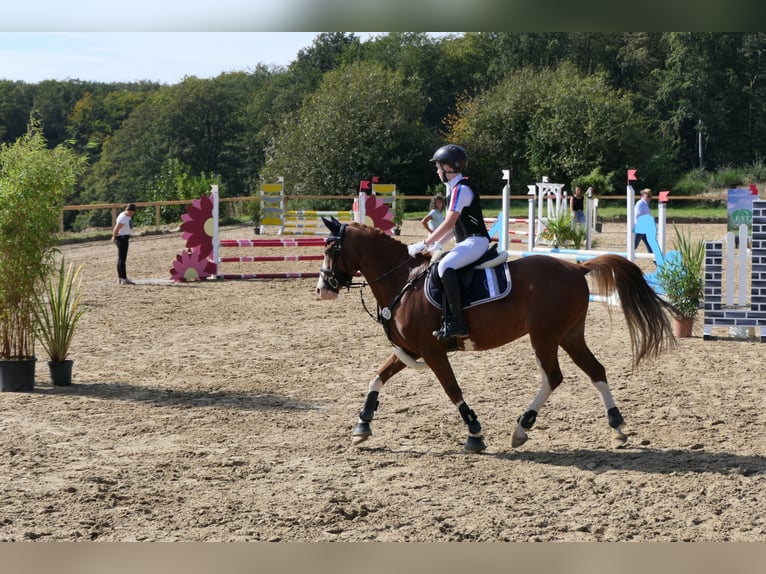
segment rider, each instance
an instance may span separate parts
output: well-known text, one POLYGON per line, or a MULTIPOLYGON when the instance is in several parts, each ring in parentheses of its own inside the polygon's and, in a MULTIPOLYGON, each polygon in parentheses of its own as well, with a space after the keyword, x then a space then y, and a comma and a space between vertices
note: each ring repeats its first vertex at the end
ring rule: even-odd
POLYGON ((485 224, 480 202, 480 196, 467 185, 467 179, 461 174, 467 163, 467 152, 461 147, 454 144, 448 144, 437 149, 430 161, 435 163, 438 176, 446 186, 447 194, 447 213, 443 222, 429 234, 425 241, 409 246, 410 255, 439 246, 454 234, 456 243, 454 247, 442 257, 437 266, 438 272, 448 304, 444 309, 444 319, 441 329, 432 333, 438 340, 446 340, 454 337, 465 338, 470 335, 464 319, 461 288, 457 270, 470 264, 479 259, 488 249, 490 240, 485 224))

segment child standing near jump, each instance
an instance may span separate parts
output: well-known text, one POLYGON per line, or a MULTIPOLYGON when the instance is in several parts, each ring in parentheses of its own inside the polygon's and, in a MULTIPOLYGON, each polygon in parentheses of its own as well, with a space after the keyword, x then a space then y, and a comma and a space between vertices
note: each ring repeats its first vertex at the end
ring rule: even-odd
POLYGON ((444 196, 441 194, 436 194, 431 199, 429 207, 430 211, 428 213, 420 222, 429 233, 436 229, 444 220, 445 200, 444 196))

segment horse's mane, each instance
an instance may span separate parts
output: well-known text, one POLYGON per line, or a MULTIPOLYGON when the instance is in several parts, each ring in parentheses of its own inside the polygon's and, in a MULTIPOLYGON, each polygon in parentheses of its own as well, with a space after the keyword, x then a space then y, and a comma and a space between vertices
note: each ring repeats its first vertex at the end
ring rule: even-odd
POLYGON ((358 229, 362 232, 372 236, 374 241, 380 241, 386 245, 389 248, 393 250, 406 251, 407 246, 404 243, 385 233, 379 229, 355 222, 352 222, 347 225, 358 229))

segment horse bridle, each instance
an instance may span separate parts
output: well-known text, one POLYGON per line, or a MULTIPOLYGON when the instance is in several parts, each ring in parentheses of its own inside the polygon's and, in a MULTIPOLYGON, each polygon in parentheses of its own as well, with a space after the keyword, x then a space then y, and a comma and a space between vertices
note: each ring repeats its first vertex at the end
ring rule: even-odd
POLYGON ((342 249, 342 241, 346 228, 346 224, 341 224, 337 235, 331 235, 325 242, 325 247, 333 242, 331 269, 324 267, 320 268, 320 275, 330 291, 337 294, 341 288, 349 289, 356 287, 360 288, 360 294, 364 308, 371 317, 383 325, 389 340, 391 336, 388 322, 391 318, 393 309, 397 306, 406 291, 410 288, 423 276, 427 273, 428 267, 406 283, 388 306, 382 309, 378 306, 377 318, 370 312, 365 303, 362 293, 365 286, 376 282, 388 276, 409 262, 411 258, 407 258, 394 267, 375 279, 358 284, 353 284, 353 277, 336 269, 338 259, 342 249))
POLYGON ((324 245, 327 246, 334 241, 332 252, 331 268, 324 267, 320 268, 320 275, 330 291, 337 294, 341 288, 351 289, 352 285, 353 277, 347 273, 336 270, 337 262, 341 252, 342 246, 342 241, 346 228, 346 224, 342 224, 337 235, 332 235, 327 238, 324 245))
MULTIPOLYGON (((346 224, 341 224, 337 235, 330 235, 325 242, 325 247, 334 241, 332 259, 332 267, 329 269, 325 267, 320 268, 320 275, 326 284, 331 292, 338 293, 341 288, 362 287, 376 282, 386 277, 408 263, 411 259, 409 256, 400 263, 378 277, 360 284, 353 284, 353 277, 336 269, 338 259, 342 249, 342 243, 346 228, 346 224)), ((409 286, 409 281, 405 288, 409 286)), ((424 274, 422 272, 418 277, 424 274)))

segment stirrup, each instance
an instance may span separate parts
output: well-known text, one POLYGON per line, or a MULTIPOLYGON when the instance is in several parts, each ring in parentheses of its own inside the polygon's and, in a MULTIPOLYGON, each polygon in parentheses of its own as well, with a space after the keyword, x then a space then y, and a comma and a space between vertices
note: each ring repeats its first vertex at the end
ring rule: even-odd
POLYGON ((444 322, 441 329, 432 333, 437 340, 443 341, 455 338, 461 339, 470 337, 467 327, 463 324, 462 328, 454 326, 454 323, 450 323, 444 322))

